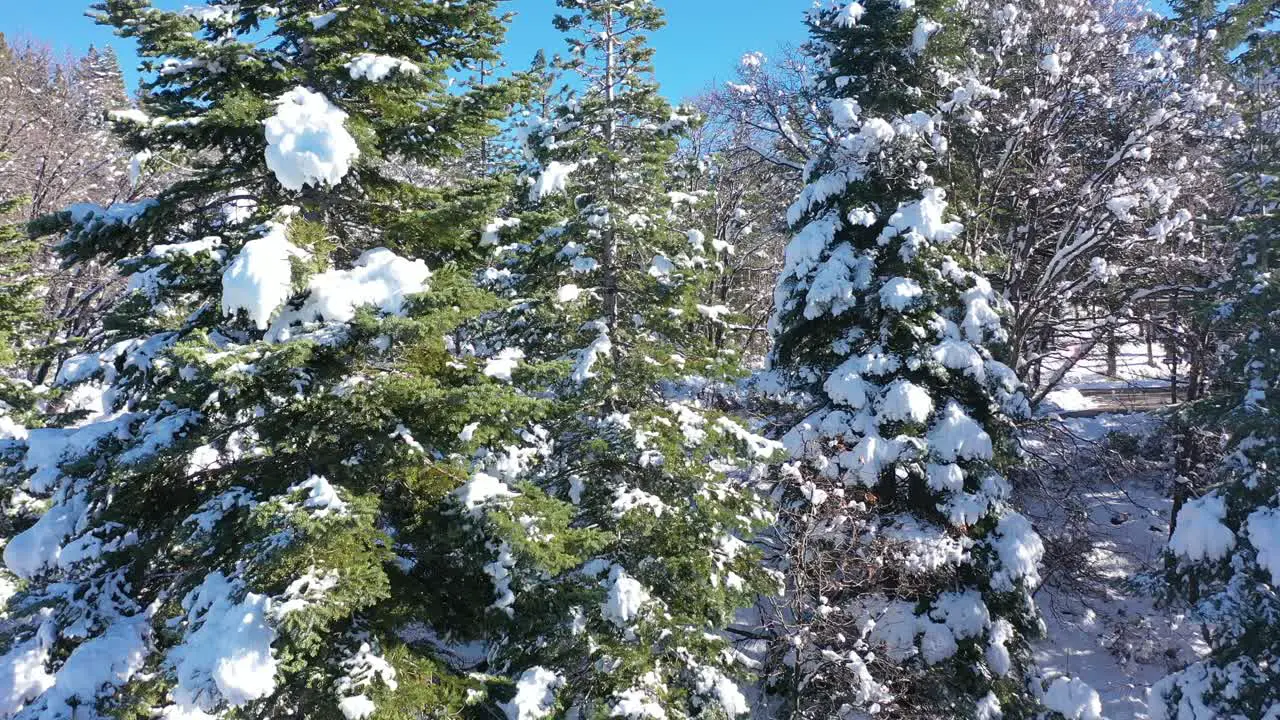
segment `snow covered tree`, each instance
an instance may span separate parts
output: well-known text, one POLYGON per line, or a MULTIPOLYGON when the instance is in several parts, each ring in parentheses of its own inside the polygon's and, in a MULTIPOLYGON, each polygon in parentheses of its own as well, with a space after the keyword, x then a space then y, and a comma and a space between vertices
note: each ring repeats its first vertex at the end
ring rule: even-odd
POLYGON ((493 132, 511 100, 507 83, 461 92, 450 88, 451 71, 494 56, 504 30, 492 0, 445 4, 428 0, 216 2, 173 13, 141 0, 106 0, 97 6, 100 19, 136 41, 150 75, 140 107, 111 114, 131 151, 182 159, 184 179, 154 198, 105 206, 81 204, 41 221, 69 262, 119 262, 130 288, 105 318, 106 335, 57 370, 56 385, 81 398, 76 411, 43 417, 45 427, 0 433, 0 474, 7 488, 45 503, 44 513, 4 546, 4 561, 23 586, 8 604, 0 665, 0 716, 22 718, 123 717, 206 718, 494 716, 513 690, 468 649, 505 633, 487 599, 502 568, 475 530, 489 502, 503 501, 509 524, 494 523, 489 534, 552 574, 595 533, 568 526, 571 505, 530 490, 493 492, 547 443, 533 423, 544 404, 484 375, 485 365, 454 341, 454 328, 494 305, 470 280, 478 226, 500 201, 484 181, 476 188, 420 188, 392 178, 388 157, 440 163, 493 132))
POLYGON ((980 2, 965 10, 973 39, 971 64, 981 86, 995 91, 980 112, 963 119, 979 132, 952 141, 952 174, 967 179, 949 198, 972 215, 964 243, 987 252, 992 279, 1009 301, 1010 363, 1031 386, 1035 403, 1059 383, 1078 361, 1093 350, 1115 352, 1125 332, 1157 324, 1171 347, 1188 330, 1170 301, 1217 273, 1214 208, 1227 205, 1219 178, 1224 117, 1231 118, 1230 85, 1219 75, 1203 72, 1194 39, 1159 32, 1151 12, 1121 3, 1072 0, 1058 3, 980 2))
MULTIPOLYGON (((1232 232, 1240 240, 1236 264, 1216 294, 1215 329, 1227 352, 1211 397, 1195 406, 1192 417, 1206 430, 1227 435, 1223 459, 1210 476, 1206 494, 1182 504, 1169 540, 1167 588, 1174 597, 1192 605, 1210 651, 1207 657, 1159 681, 1151 690, 1152 718, 1171 720, 1207 717, 1280 717, 1280 519, 1280 360, 1275 353, 1280 344, 1280 279, 1274 269, 1280 265, 1280 178, 1280 80, 1275 69, 1280 50, 1276 33, 1262 29, 1250 34, 1251 48, 1235 57, 1236 73, 1250 86, 1246 138, 1235 161, 1240 208, 1232 232)), ((1268 15, 1246 5, 1234 10, 1265 24, 1268 15)), ((1239 37, 1222 47, 1224 57, 1239 49, 1239 37)), ((1230 27, 1232 12, 1211 21, 1230 27)))
POLYGON ((723 634, 739 609, 777 586, 746 542, 768 516, 749 484, 755 465, 771 457, 775 447, 724 412, 717 399, 739 358, 715 350, 712 331, 728 311, 699 303, 711 271, 715 243, 690 225, 698 197, 671 189, 667 171, 681 131, 691 119, 664 102, 653 83, 648 34, 662 25, 662 13, 651 1, 562 0, 555 25, 570 35, 564 71, 578 75, 577 89, 547 117, 525 119, 527 159, 513 212, 490 223, 484 236, 496 251, 488 282, 511 298, 511 306, 494 315, 483 345, 491 373, 534 395, 552 397, 555 409, 543 423, 551 433, 547 454, 529 471, 528 480, 546 493, 571 502, 571 527, 594 529, 592 544, 557 575, 540 574, 526 550, 494 543, 498 604, 511 614, 510 640, 502 655, 520 675, 512 717, 732 718, 751 711, 734 678, 746 673, 723 634))
POLYGON ((1016 458, 1009 418, 1027 412, 1027 401, 1014 371, 994 358, 1007 336, 1002 324, 1005 302, 981 274, 964 225, 948 214, 948 186, 963 194, 968 178, 950 175, 950 143, 972 141, 973 119, 997 93, 969 72, 965 53, 970 23, 961 3, 876 1, 819 8, 809 14, 810 49, 823 73, 817 82, 831 109, 830 141, 806 169, 807 184, 788 214, 794 232, 775 294, 770 370, 758 385, 799 413, 783 440, 793 460, 779 471, 778 563, 786 570, 787 594, 770 608, 765 628, 777 641, 769 679, 782 715, 799 718, 1006 718, 1031 716, 1037 708, 1029 679, 1027 638, 1040 630, 1032 595, 1043 545, 1027 520, 1009 507, 1010 486, 1003 473, 1016 458))

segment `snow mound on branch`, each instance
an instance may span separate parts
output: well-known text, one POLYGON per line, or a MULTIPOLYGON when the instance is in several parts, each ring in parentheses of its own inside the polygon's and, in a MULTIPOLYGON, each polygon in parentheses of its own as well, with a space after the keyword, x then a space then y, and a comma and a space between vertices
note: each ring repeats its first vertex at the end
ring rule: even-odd
POLYGON ((901 312, 911 305, 924 294, 923 288, 913 279, 901 277, 894 277, 884 284, 881 288, 879 293, 881 304, 896 311, 901 312))
POLYGON ((1176 554, 1192 561, 1209 560, 1222 560, 1235 547, 1236 536, 1222 521, 1226 515, 1225 503, 1219 495, 1207 495, 1187 502, 1179 511, 1176 520, 1176 527, 1169 541, 1169 548, 1176 554))
POLYGON ((29 711, 41 708, 40 717, 59 718, 77 718, 77 706, 93 705, 105 687, 121 687, 143 668, 149 652, 150 625, 148 616, 143 614, 116 621, 100 635, 78 645, 56 674, 53 686, 30 707, 29 711))
POLYGON ((342 181, 360 152, 355 141, 344 125, 347 114, 332 104, 325 96, 298 86, 277 99, 278 112, 264 122, 267 142, 266 161, 268 168, 274 172, 281 185, 290 190, 299 191, 305 186, 333 185, 342 181))
POLYGON ((417 65, 407 60, 399 58, 371 53, 362 53, 355 56, 345 66, 348 70, 352 79, 358 80, 363 79, 373 82, 379 82, 395 71, 408 75, 417 75, 421 70, 417 65))
POLYGON ((222 702, 237 708, 275 692, 277 664, 270 647, 277 633, 265 622, 270 613, 270 598, 249 592, 239 601, 232 599, 243 591, 243 584, 216 570, 183 599, 187 627, 183 642, 168 654, 168 662, 173 667, 177 680, 172 696, 178 708, 198 717, 192 710, 214 713, 222 702))
POLYGON ((551 161, 539 175, 529 192, 529 199, 533 202, 539 202, 549 195, 564 192, 570 174, 579 168, 576 163, 562 163, 558 161, 551 161))
POLYGON ((960 458, 967 459, 990 460, 993 456, 992 439, 979 424, 966 414, 959 404, 954 401, 949 401, 940 420, 934 425, 928 436, 928 443, 933 452, 945 462, 953 462, 960 458))
POLYGON ((555 702, 555 691, 565 683, 563 677, 544 667, 538 666, 524 671, 516 683, 516 694, 509 703, 504 703, 500 705, 508 720, 539 720, 551 715, 555 702))
POLYGON ((1043 703, 1046 708, 1060 713, 1069 720, 1103 720, 1100 696, 1094 689, 1084 682, 1076 678, 1058 677, 1052 682, 1043 699, 1043 703))
POLYGON ((632 621, 638 617, 645 603, 649 601, 650 594, 643 584, 626 573, 622 567, 615 565, 610 572, 608 593, 601 607, 603 617, 622 629, 628 628, 632 621))
POLYGON ((495 356, 486 360, 486 366, 483 371, 484 375, 505 381, 511 381, 512 373, 526 354, 518 348, 505 348, 495 356))
POLYGON ((1249 514, 1246 523, 1246 532, 1249 540, 1257 552, 1257 563, 1270 572, 1273 584, 1280 585, 1280 510, 1273 508, 1264 508, 1249 514))
POLYGON ((363 252, 351 270, 331 270, 314 276, 309 282, 307 298, 300 308, 283 312, 273 325, 267 339, 275 341, 286 341, 290 335, 289 328, 293 323, 325 322, 345 323, 351 321, 360 307, 372 306, 387 314, 403 314, 406 297, 426 291, 431 273, 423 261, 404 258, 385 248, 376 248, 363 252))
POLYGON ((247 242, 223 273, 221 306, 224 314, 230 316, 243 309, 259 329, 266 330, 274 311, 288 299, 292 288, 292 258, 306 258, 309 254, 291 243, 287 238, 285 225, 278 223, 267 223, 267 235, 247 242))
POLYGON ((313 511, 314 516, 323 517, 331 514, 338 515, 347 514, 348 504, 342 500, 336 489, 327 478, 319 475, 313 475, 307 480, 290 487, 288 493, 306 492, 306 497, 303 502, 303 507, 313 511))

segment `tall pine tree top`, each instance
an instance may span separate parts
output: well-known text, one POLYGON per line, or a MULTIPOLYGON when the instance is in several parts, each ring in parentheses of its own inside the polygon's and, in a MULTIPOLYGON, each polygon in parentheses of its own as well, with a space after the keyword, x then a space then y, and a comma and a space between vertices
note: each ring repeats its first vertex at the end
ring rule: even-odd
POLYGON ((700 198, 671 188, 665 169, 690 118, 657 95, 646 36, 663 23, 654 3, 615 0, 562 0, 555 25, 568 34, 569 52, 560 69, 576 76, 572 93, 546 116, 524 118, 525 160, 510 213, 489 224, 484 240, 494 248, 494 265, 484 275, 511 302, 481 335, 493 372, 535 396, 553 398, 554 413, 546 422, 554 444, 530 478, 543 490, 571 503, 572 526, 597 529, 597 546, 577 558, 572 571, 548 578, 532 573, 526 549, 495 548, 513 617, 523 654, 512 656, 530 713, 519 717, 561 716, 652 718, 740 716, 752 711, 735 680, 747 675, 723 632, 756 593, 776 589, 747 542, 767 514, 748 485, 754 465, 769 458, 774 446, 725 413, 718 399, 735 358, 718 356, 710 340, 728 310, 699 304, 697 295, 712 273, 713 244, 694 229, 692 207, 700 198))

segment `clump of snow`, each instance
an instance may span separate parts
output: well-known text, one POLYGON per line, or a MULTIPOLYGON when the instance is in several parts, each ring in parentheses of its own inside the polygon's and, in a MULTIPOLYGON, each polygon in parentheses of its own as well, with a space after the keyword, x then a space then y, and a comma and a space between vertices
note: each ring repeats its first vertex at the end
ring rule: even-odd
POLYGON ((714 698, 727 715, 731 717, 747 714, 750 710, 748 702, 736 683, 721 672, 713 668, 707 667, 699 667, 695 673, 696 692, 714 698))
POLYGON ((600 356, 608 354, 612 349, 612 343, 606 326, 602 321, 588 324, 599 331, 599 335, 585 348, 578 352, 578 357, 571 375, 572 381, 577 384, 581 384, 597 375, 592 370, 600 356))
POLYGON ((954 401, 949 401, 940 418, 934 425, 928 436, 928 443, 936 456, 949 463, 961 458, 967 459, 990 460, 993 456, 992 439, 979 424, 966 414, 959 404, 954 401))
POLYGON ((344 124, 347 114, 332 104, 325 96, 298 86, 276 100, 277 113, 264 122, 267 142, 266 161, 268 168, 274 172, 281 185, 290 190, 299 191, 305 186, 333 185, 339 183, 349 171, 351 164, 359 155, 359 148, 344 124))
POLYGON ((885 283, 881 288, 879 294, 880 300, 883 305, 896 311, 901 312, 911 305, 924 294, 923 288, 913 279, 901 277, 894 277, 885 283))
POLYGON ((1262 508, 1251 513, 1246 519, 1245 532, 1249 541, 1256 548, 1258 565, 1270 572, 1273 584, 1280 585, 1280 511, 1275 508, 1262 508))
POLYGON ((1028 519, 1020 513, 1009 511, 1001 517, 989 541, 994 548, 1001 567, 993 574, 991 584, 998 590, 1012 591, 1019 580, 1033 588, 1040 583, 1039 566, 1045 550, 1043 542, 1028 519))
POLYGON ((518 493, 514 491, 500 479, 487 473, 477 472, 470 480, 456 491, 456 495, 463 507, 474 514, 482 510, 487 503, 494 500, 503 500, 517 497, 518 493))
POLYGON ((293 323, 322 322, 348 322, 353 319, 359 307, 372 306, 387 314, 402 314, 408 296, 426 291, 431 273, 423 261, 404 258, 385 248, 376 248, 363 252, 351 270, 332 270, 316 275, 310 279, 306 298, 301 307, 283 312, 273 325, 267 339, 275 341, 287 340, 290 334, 289 328, 293 323))
POLYGON ((347 720, 364 720, 372 715, 376 709, 375 703, 364 693, 354 694, 378 681, 392 690, 397 689, 398 685, 395 668, 382 656, 375 653, 369 643, 361 643, 357 652, 342 662, 343 675, 336 684, 337 693, 343 697, 338 704, 339 709, 347 720))
POLYGON ((564 678, 547 668, 537 666, 524 671, 516 683, 516 694, 509 703, 503 703, 501 707, 508 720, 538 720, 550 716, 554 708, 556 690, 565 684, 564 678))
POLYGON ((930 37, 941 28, 941 24, 924 17, 920 17, 912 31, 911 50, 914 54, 918 54, 923 53, 927 46, 930 37))
POLYGON ((484 375, 509 382, 511 378, 511 373, 525 356, 524 352, 518 348, 505 348, 492 358, 487 359, 486 366, 483 371, 484 375))
POLYGON ((649 692, 641 688, 631 688, 614 696, 616 702, 611 706, 609 717, 624 718, 628 720, 666 720, 668 716, 662 705, 655 701, 649 692))
POLYGON ((221 306, 224 314, 233 315, 239 310, 244 310, 259 329, 266 329, 275 310, 289 298, 292 286, 292 258, 305 258, 309 254, 288 241, 285 225, 273 222, 266 225, 267 234, 247 242, 223 273, 221 306))
POLYGON ((1169 540, 1169 548, 1176 554, 1192 561, 1208 560, 1215 561, 1226 557, 1236 544, 1235 534, 1222 522, 1226 515, 1226 508, 1223 498, 1215 494, 1187 501, 1177 514, 1175 529, 1169 540))
POLYGON ((556 298, 557 302, 563 304, 571 303, 579 299, 581 295, 581 289, 576 284, 567 284, 558 288, 556 298))
POLYGON ((1067 677, 1059 677, 1053 680, 1042 701, 1045 707, 1062 714, 1068 720, 1103 720, 1101 700, 1097 692, 1087 684, 1077 678, 1067 677))
POLYGON ((900 379, 892 383, 884 392, 878 406, 878 419, 885 421, 906 421, 923 424, 934 410, 934 403, 927 389, 909 381, 900 379))
POLYGON ((528 193, 530 201, 539 202, 551 194, 564 192, 570 174, 579 168, 576 163, 562 163, 558 161, 552 161, 542 171, 528 193))
POLYGON ((289 488, 288 493, 306 492, 306 496, 303 502, 303 507, 313 511, 314 516, 323 517, 331 514, 338 515, 346 514, 348 507, 346 502, 342 500, 336 489, 325 477, 318 475, 313 475, 305 481, 294 485, 289 488))
POLYGON ((1087 410, 1095 407, 1095 402, 1081 393, 1075 386, 1062 389, 1056 390, 1046 394, 1043 400, 1050 408, 1058 411, 1069 412, 1087 410))
POLYGON ((866 11, 863 5, 856 1, 852 2, 839 12, 834 21, 837 26, 847 28, 856 27, 859 21, 866 11))
POLYGON ((171 693, 175 704, 186 711, 216 712, 223 702, 236 708, 275 692, 277 664, 270 647, 277 633, 265 622, 270 613, 270 598, 244 590, 242 581, 227 578, 222 572, 215 571, 207 576, 201 584, 184 597, 185 624, 183 642, 168 653, 167 661, 173 668, 178 683, 171 693))
POLYGON ((609 573, 607 598, 600 604, 603 617, 622 629, 627 629, 634 619, 638 617, 644 605, 650 598, 649 592, 639 581, 627 574, 621 566, 614 565, 609 573))
POLYGON ((11 655, 4 658, 6 669, 4 680, 0 680, 0 711, 8 718, 21 707, 25 697, 31 700, 23 716, 61 719, 78 718, 77 708, 85 705, 92 707, 105 689, 121 687, 142 669, 150 652, 150 617, 145 613, 116 620, 99 635, 83 642, 74 649, 54 675, 49 675, 43 668, 49 657, 51 633, 38 632, 34 646, 19 645, 17 656, 11 655), (38 664, 29 661, 39 660, 38 664))
POLYGON ((362 53, 357 55, 345 66, 348 70, 352 79, 358 80, 363 79, 378 83, 395 70, 405 75, 415 75, 420 73, 420 68, 414 63, 404 59, 371 53, 362 53))

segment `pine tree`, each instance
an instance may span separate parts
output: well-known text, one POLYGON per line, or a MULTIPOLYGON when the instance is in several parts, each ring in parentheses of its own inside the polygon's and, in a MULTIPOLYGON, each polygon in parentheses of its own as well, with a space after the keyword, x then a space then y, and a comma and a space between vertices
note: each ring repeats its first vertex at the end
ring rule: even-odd
POLYGON ((21 204, 18 200, 0 201, 0 248, 0 438, 5 431, 5 421, 16 422, 12 418, 29 410, 30 400, 28 384, 22 381, 24 361, 29 360, 30 342, 32 337, 44 324, 41 315, 40 283, 32 261, 38 250, 38 244, 28 238, 22 228, 7 221, 21 204))
POLYGON ((769 625, 778 642, 769 679, 788 717, 985 718, 1029 717, 1037 710, 1029 686, 1027 638, 1040 630, 1031 595, 1043 546, 1027 520, 1009 506, 1010 485, 1004 474, 1016 457, 1009 418, 1027 412, 1027 402, 1015 373, 995 358, 1005 339, 1002 298, 982 275, 965 241, 965 226, 948 215, 948 184, 963 197, 965 177, 948 174, 949 146, 978 130, 969 122, 996 93, 967 69, 968 17, 957 3, 935 0, 910 3, 876 0, 813 11, 809 17, 815 63, 824 70, 816 87, 830 101, 831 140, 806 170, 807 184, 788 214, 794 232, 775 294, 770 369, 758 386, 791 406, 798 420, 783 439, 794 461, 780 468, 778 493, 783 507, 778 530, 788 588, 769 625))
POLYGON ((495 182, 426 190, 393 179, 387 157, 439 164, 489 135, 513 99, 507 82, 462 92, 450 90, 450 70, 494 57, 504 31, 493 0, 446 4, 429 0, 217 2, 180 12, 159 11, 143 0, 103 0, 98 19, 136 41, 149 71, 141 106, 110 115, 132 151, 177 157, 187 164, 183 180, 154 198, 105 206, 80 205, 41 221, 41 231, 63 233, 60 249, 69 263, 120 262, 131 288, 105 319, 106 336, 57 371, 57 386, 100 395, 98 412, 49 417, 24 440, 6 442, 0 474, 8 486, 47 502, 47 511, 4 546, 5 563, 25 584, 9 605, 0 678, 4 717, 339 718, 494 715, 513 690, 470 650, 502 639, 504 628, 483 598, 492 594, 491 552, 475 529, 494 503, 512 520, 488 533, 554 572, 593 532, 566 526, 570 506, 529 490, 514 498, 492 493, 499 476, 511 481, 548 441, 534 423, 544 404, 492 379, 454 337, 457 326, 494 306, 470 280, 479 220, 495 211, 495 182))
POLYGON ((546 425, 554 442, 531 476, 545 493, 571 502, 571 526, 595 529, 592 545, 555 576, 539 575, 527 548, 495 546, 497 592, 512 618, 511 641, 504 654, 521 679, 511 717, 733 717, 751 712, 734 678, 744 675, 723 633, 757 593, 777 589, 747 542, 767 514, 749 486, 753 466, 770 457, 774 446, 719 409, 716 399, 738 358, 715 350, 711 329, 724 320, 725 309, 698 302, 712 274, 713 243, 691 228, 693 196, 671 189, 666 170, 688 117, 662 100, 653 81, 648 35, 662 25, 662 12, 649 1, 561 0, 555 26, 568 34, 570 51, 561 69, 577 76, 576 90, 546 118, 529 118, 523 130, 527 155, 512 213, 489 224, 485 240, 495 247, 495 265, 486 276, 513 301, 494 318, 483 343, 492 371, 532 394, 554 398, 555 410, 546 425))
MULTIPOLYGON (((1275 717, 1280 714, 1280 507, 1280 362, 1275 350, 1280 346, 1280 281, 1274 269, 1280 265, 1280 131, 1275 110, 1280 94, 1280 80, 1275 71, 1280 46, 1277 34, 1263 30, 1251 34, 1251 48, 1234 58, 1235 73, 1249 86, 1246 105, 1248 132, 1233 163, 1237 172, 1235 185, 1241 204, 1232 232, 1238 240, 1237 262, 1213 295, 1215 331, 1227 351, 1211 396, 1191 409, 1191 417, 1204 431, 1225 434, 1227 441, 1222 460, 1212 472, 1204 495, 1186 502, 1178 511, 1167 553, 1167 589, 1171 597, 1191 604, 1210 650, 1207 657, 1162 679, 1151 690, 1152 718, 1174 720, 1196 717, 1275 717)), ((1265 18, 1252 3, 1238 9, 1243 17, 1265 18)), ((1238 41, 1219 46, 1224 57, 1238 49, 1238 41)), ((1231 15, 1213 20, 1231 28, 1231 15)))

